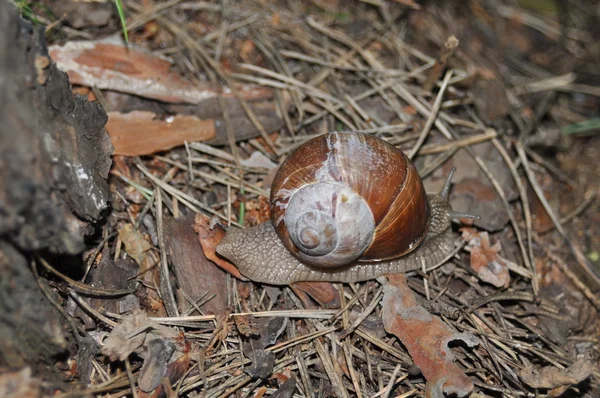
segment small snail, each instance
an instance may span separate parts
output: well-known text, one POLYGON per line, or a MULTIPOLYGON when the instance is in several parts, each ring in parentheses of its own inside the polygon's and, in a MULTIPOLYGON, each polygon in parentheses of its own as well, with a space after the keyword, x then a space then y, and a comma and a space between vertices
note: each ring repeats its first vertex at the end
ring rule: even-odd
POLYGON ((423 185, 416 169, 403 152, 375 136, 352 132, 334 132, 311 139, 297 148, 281 165, 273 181, 270 197, 271 221, 246 229, 230 229, 217 247, 217 252, 232 261, 243 275, 254 281, 272 284, 288 284, 300 281, 321 281, 354 282, 372 279, 387 273, 399 273, 439 264, 456 249, 450 227, 451 219, 474 216, 453 212, 448 200, 452 171, 440 193, 436 195, 426 195, 423 185))

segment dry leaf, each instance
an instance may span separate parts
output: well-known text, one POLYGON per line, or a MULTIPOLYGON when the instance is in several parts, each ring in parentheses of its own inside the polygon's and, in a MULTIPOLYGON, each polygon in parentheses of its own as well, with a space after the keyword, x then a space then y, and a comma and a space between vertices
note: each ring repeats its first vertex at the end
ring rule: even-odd
POLYGON ((241 274, 234 265, 223 259, 216 254, 216 247, 225 235, 225 231, 215 225, 214 229, 210 227, 210 219, 202 214, 197 214, 194 221, 195 222, 193 228, 198 233, 198 237, 204 253, 206 257, 228 273, 243 281, 247 281, 248 279, 241 275, 241 274))
MULTIPOLYGON (((529 203, 532 219, 532 226, 535 231, 539 233, 544 233, 554 228, 554 224, 539 198, 533 189, 533 188, 529 182, 526 186, 526 192, 529 203)), ((541 182, 543 191, 547 193, 552 191, 553 187, 549 186, 548 179, 543 179, 541 182)), ((544 139, 543 141, 547 144, 549 140, 544 139)))
POLYGON ((328 282, 296 282, 290 286, 294 290, 299 289, 311 297, 320 304, 322 308, 340 308, 339 293, 332 283, 328 282))
POLYGON ((285 382, 281 383, 280 388, 269 397, 271 398, 292 398, 296 389, 297 380, 295 376, 291 374, 285 382))
POLYGON ((141 310, 135 310, 132 314, 125 316, 119 324, 115 326, 104 342, 103 353, 109 356, 112 361, 119 360, 124 361, 133 351, 144 358, 146 349, 142 349, 151 339, 164 338, 174 340, 178 338, 178 333, 171 329, 149 320, 145 312, 141 310))
POLYGON ((594 363, 586 359, 579 359, 573 363, 568 369, 562 369, 552 366, 548 366, 540 368, 536 368, 532 366, 527 367, 519 371, 519 376, 523 382, 533 388, 540 389, 559 389, 554 393, 564 392, 564 389, 578 384, 590 376, 594 369, 594 363))
POLYGON ((215 345, 219 345, 223 341, 224 341, 229 333, 230 327, 229 321, 232 310, 229 308, 221 315, 216 318, 216 326, 214 331, 213 331, 211 339, 205 350, 207 353, 211 351, 215 345))
POLYGON ((260 333, 259 325, 253 315, 238 315, 234 317, 235 324, 238 330, 241 334, 247 337, 254 335, 254 336, 258 336, 260 333))
POLYGON ((250 62, 250 54, 255 50, 255 46, 253 41, 248 39, 244 41, 243 41, 240 47, 239 51, 239 55, 242 60, 247 63, 250 62))
POLYGON ((175 345, 168 340, 157 338, 148 342, 146 355, 138 379, 139 388, 144 392, 150 392, 158 387, 163 377, 166 373, 168 362, 175 349, 175 345))
POLYGON ((135 180, 130 166, 131 159, 126 157, 120 156, 113 156, 113 163, 111 173, 114 169, 114 172, 122 175, 131 180, 135 180))
POLYGON ((279 27, 281 23, 281 16, 279 12, 274 12, 271 16, 270 22, 273 27, 279 27))
POLYGON ((175 398, 178 396, 172 392, 171 386, 176 384, 186 372, 190 364, 190 356, 186 353, 174 361, 168 364, 165 375, 162 379, 160 384, 153 393, 149 394, 145 393, 142 391, 138 391, 138 398, 152 398, 171 397, 175 398))
POLYGON ((123 224, 118 231, 119 237, 125 246, 125 250, 130 257, 134 259, 142 271, 149 269, 155 265, 159 260, 157 254, 151 251, 152 247, 141 232, 135 230, 132 224, 123 224))
POLYGON ((461 230, 465 239, 471 237, 465 249, 471 253, 471 266, 477 273, 482 280, 491 284, 497 287, 508 287, 510 282, 510 278, 508 266, 510 262, 499 255, 501 248, 500 240, 493 245, 490 245, 489 236, 487 232, 480 232, 471 228, 463 228, 461 230))
MULTIPOLYGON (((258 198, 245 201, 244 225, 249 226, 254 226, 270 220, 270 208, 269 199, 260 195, 258 198)), ((233 205, 236 211, 239 211, 240 201, 236 201, 233 205)))
POLYGON ((444 398, 444 394, 455 394, 459 397, 467 396, 473 389, 473 383, 465 373, 454 362, 454 356, 448 345, 451 341, 461 340, 469 346, 474 346, 480 342, 477 338, 467 333, 455 333, 444 323, 438 318, 429 313, 417 303, 416 298, 406 284, 406 276, 398 274, 377 279, 384 285, 384 295, 382 300, 383 312, 382 317, 386 331, 397 336, 409 352, 412 358, 427 380, 426 393, 428 397, 444 398))
POLYGON ((277 167, 277 164, 272 161, 267 157, 260 151, 254 151, 248 159, 244 159, 240 161, 241 165, 247 167, 263 168, 270 170, 277 167))
MULTIPOLYGON (((280 317, 260 318, 254 320, 254 325, 255 333, 242 338, 242 353, 253 362, 250 366, 245 368, 245 372, 255 378, 265 379, 272 373, 276 358, 274 352, 265 350, 265 348, 275 343, 285 328, 287 322, 287 318, 280 317)), ((238 317, 236 316, 236 322, 238 317)))
POLYGON ((275 363, 276 358, 274 352, 261 349, 256 349, 251 351, 247 354, 247 358, 251 360, 250 366, 245 367, 244 370, 247 374, 253 378, 266 379, 272 373, 275 363))
MULTIPOLYGON (((191 344, 187 341, 181 332, 176 342, 177 349, 173 354, 171 358, 171 362, 166 365, 166 369, 162 372, 158 372, 158 367, 154 368, 154 376, 157 380, 159 375, 162 373, 162 377, 158 381, 160 384, 150 393, 145 392, 138 388, 138 398, 175 398, 178 396, 172 392, 171 386, 176 384, 186 373, 189 367, 191 360, 190 354, 191 348, 191 344)), ((142 383, 140 380, 142 377, 140 370, 140 376, 138 381, 141 388, 142 383)), ((144 366, 146 365, 146 361, 144 361, 144 366)))

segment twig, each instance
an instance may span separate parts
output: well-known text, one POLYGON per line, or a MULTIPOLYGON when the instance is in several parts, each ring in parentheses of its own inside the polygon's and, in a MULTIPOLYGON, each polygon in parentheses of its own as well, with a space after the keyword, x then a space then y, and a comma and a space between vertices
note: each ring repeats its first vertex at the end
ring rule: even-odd
POLYGON ((352 324, 347 328, 340 333, 339 337, 342 341, 344 339, 358 327, 359 327, 362 322, 369 316, 378 305, 381 297, 383 294, 383 287, 380 287, 378 291, 375 294, 370 304, 352 324))
POLYGON ((453 35, 448 37, 441 50, 440 55, 434 66, 431 70, 422 88, 426 91, 431 91, 434 85, 441 75, 442 72, 445 68, 448 60, 452 55, 458 46, 459 42, 457 38, 453 35))
POLYGON ((349 398, 347 390, 343 387, 343 383, 340 377, 334 369, 333 364, 325 347, 319 340, 315 340, 315 346, 324 368, 326 373, 329 378, 331 382, 332 387, 338 397, 349 398))
POLYGON ((413 159, 419 150, 421 146, 425 140, 438 114, 441 104, 443 97, 445 91, 449 81, 452 76, 452 70, 449 70, 446 74, 442 83, 441 87, 435 100, 431 111, 422 132, 417 141, 411 150, 408 155, 409 159, 413 159))
POLYGON ((117 326, 117 323, 106 317, 97 311, 93 308, 87 303, 73 290, 69 290, 69 294, 74 301, 82 307, 85 311, 108 325, 108 326, 113 327, 117 326))
POLYGON ((126 372, 133 398, 137 398, 138 397, 137 390, 135 386, 135 382, 134 375, 133 375, 131 363, 130 364, 129 358, 126 358, 125 361, 126 372))
POLYGON ((465 138, 442 144, 434 144, 426 145, 420 148, 418 152, 419 155, 428 155, 446 152, 452 149, 457 149, 478 144, 484 142, 491 140, 497 137, 498 135, 496 131, 492 129, 487 129, 484 133, 471 136, 465 138))
POLYGON ((592 204, 596 200, 596 195, 594 191, 590 191, 584 196, 586 196, 585 200, 571 212, 560 219, 560 224, 563 225, 569 222, 574 218, 578 216, 586 210, 588 206, 592 204))
POLYGON ((535 262, 533 252, 532 237, 532 219, 529 202, 527 198, 527 193, 515 166, 506 150, 497 139, 493 139, 492 142, 497 151, 498 151, 508 167, 514 182, 518 190, 523 210, 526 226, 527 246, 528 250, 526 252, 523 242, 520 229, 518 227, 516 220, 510 219, 521 253, 524 262, 527 268, 532 274, 532 288, 537 295, 539 291, 539 285, 537 281, 537 271, 535 267, 535 262))
POLYGON ((396 381, 396 378, 401 368, 401 364, 397 364, 383 393, 381 396, 383 398, 388 398, 392 390, 392 388, 396 381))
POLYGON ((128 289, 116 290, 110 290, 99 288, 93 287, 78 281, 74 280, 63 274, 58 271, 47 262, 46 260, 39 256, 36 256, 36 260, 48 271, 62 279, 66 282, 76 291, 87 295, 98 296, 111 297, 118 296, 122 296, 133 293, 133 291, 128 289))
POLYGON ((167 254, 167 250, 164 238, 163 211, 162 200, 162 193, 159 188, 156 192, 156 203, 155 207, 156 211, 157 229, 161 262, 161 275, 159 285, 159 289, 166 311, 169 316, 175 317, 179 316, 179 313, 171 285, 168 267, 167 254))

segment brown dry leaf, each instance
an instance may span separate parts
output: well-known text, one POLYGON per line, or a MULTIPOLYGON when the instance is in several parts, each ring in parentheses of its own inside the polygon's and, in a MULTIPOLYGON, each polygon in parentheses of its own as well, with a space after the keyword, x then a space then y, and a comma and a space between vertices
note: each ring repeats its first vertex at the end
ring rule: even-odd
POLYGON ((535 46, 532 36, 528 33, 527 28, 524 24, 523 17, 520 13, 513 13, 512 18, 508 19, 504 26, 504 34, 501 38, 500 43, 505 48, 510 49, 520 55, 526 55, 531 54, 535 46))
POLYGON ((170 149, 177 146, 183 145, 185 141, 191 142, 208 140, 214 138, 216 134, 214 120, 200 120, 197 116, 187 115, 176 115, 163 120, 158 119, 155 113, 147 111, 133 111, 125 114, 118 112, 108 112, 108 121, 106 125, 106 129, 110 136, 115 155, 135 156, 146 155, 170 149))
POLYGON ((263 386, 263 387, 258 388, 255 393, 254 392, 253 398, 263 398, 267 391, 267 388, 263 386))
POLYGON ((296 389, 296 385, 297 381, 296 377, 292 373, 285 382, 281 383, 280 379, 277 380, 280 381, 280 385, 279 389, 272 394, 269 398, 292 398, 296 389))
POLYGON ((511 105, 506 94, 507 89, 502 82, 501 79, 490 79, 480 78, 475 80, 472 88, 474 103, 480 114, 485 115, 486 119, 490 121, 496 121, 508 115, 511 110, 511 105))
POLYGON ((135 230, 132 224, 125 224, 120 227, 118 231, 120 240, 123 242, 126 251, 129 256, 133 258, 140 267, 141 271, 147 270, 154 266, 159 260, 157 255, 152 250, 152 245, 146 240, 141 232, 135 230))
POLYGON ((480 232, 471 228, 462 228, 463 238, 470 239, 465 249, 471 253, 471 268, 477 272, 481 280, 491 284, 498 288, 503 287, 508 287, 510 282, 510 278, 508 266, 510 262, 499 255, 501 248, 501 244, 498 240, 494 245, 490 245, 489 236, 487 232, 480 232))
POLYGON ((350 369, 348 368, 348 364, 343 350, 338 350, 337 353, 336 359, 337 365, 342 372, 344 376, 348 377, 349 379, 351 376, 350 369))
POLYGON ((247 337, 252 336, 256 336, 260 334, 259 324, 257 322, 255 317, 251 315, 238 315, 234 317, 235 323, 238 330, 241 334, 247 337))
POLYGON ((460 397, 468 395, 473 389, 473 383, 465 373, 454 362, 454 355, 448 346, 451 341, 460 340, 472 347, 480 342, 477 338, 467 333, 455 333, 444 323, 438 318, 429 313, 417 303, 416 299, 406 282, 406 277, 401 274, 378 278, 384 287, 384 295, 382 300, 383 312, 382 317, 386 331, 397 336, 409 352, 413 360, 427 380, 426 393, 428 397, 444 397, 444 393, 455 394, 460 397))
POLYGON ((322 308, 340 308, 339 293, 332 283, 326 282, 296 282, 290 287, 294 290, 299 289, 310 296, 319 303, 322 308))
POLYGON ((204 253, 206 257, 228 273, 243 281, 247 281, 248 279, 241 275, 241 274, 234 265, 223 259, 216 254, 216 247, 225 235, 225 231, 215 225, 214 229, 210 227, 210 219, 202 214, 197 214, 194 221, 194 230, 198 233, 198 237, 204 253))
POLYGON ((551 396, 559 396, 570 387, 578 384, 590 376, 594 369, 594 363, 586 359, 579 359, 566 369, 562 369, 552 366, 548 366, 540 368, 536 368, 532 366, 527 367, 519 371, 519 376, 523 382, 533 388, 542 389, 553 389, 550 393, 551 396))
POLYGON ((290 379, 293 375, 289 369, 285 369, 281 372, 279 372, 272 375, 271 379, 276 380, 278 384, 282 385, 284 383, 290 379))
MULTIPOLYGON (((527 198, 530 204, 530 209, 532 217, 532 228, 538 233, 543 233, 555 227, 554 224, 539 198, 533 189, 532 185, 527 182, 526 189, 527 198)), ((546 193, 552 191, 553 187, 549 186, 548 179, 542 179, 542 188, 546 193)))
MULTIPOLYGON (((270 210, 269 199, 260 195, 258 198, 245 201, 244 225, 249 226, 254 226, 270 220, 270 210)), ((239 211, 240 202, 236 201, 234 204, 234 208, 239 211)))
POLYGON ((279 27, 281 23, 281 16, 279 12, 274 12, 271 16, 270 22, 273 27, 279 27))
POLYGON ((178 336, 178 332, 150 320, 145 312, 141 310, 135 310, 129 315, 125 316, 117 326, 115 326, 104 342, 102 350, 104 354, 108 355, 111 361, 119 360, 124 361, 132 352, 136 352, 139 356, 145 357, 146 347, 149 341, 156 339, 166 339, 175 340, 178 336))
POLYGON ((248 40, 243 41, 242 45, 240 47, 239 54, 243 61, 247 63, 250 61, 250 54, 255 50, 255 46, 252 40, 246 39, 248 40))
POLYGON ((208 353, 217 345, 221 344, 221 342, 225 340, 230 331, 229 319, 232 311, 229 307, 222 315, 216 318, 216 322, 217 324, 213 332, 211 340, 207 346, 205 351, 208 353))
POLYGON ((167 368, 166 374, 170 381, 173 383, 177 382, 185 373, 189 367, 191 360, 189 353, 186 353, 175 361, 170 363, 167 368))
POLYGON ((129 163, 131 159, 121 156, 113 156, 113 167, 114 171, 123 175, 132 181, 134 179, 132 171, 129 163))
POLYGON ((410 116, 414 116, 417 114, 417 110, 413 107, 409 105, 407 105, 402 108, 403 112, 410 116))

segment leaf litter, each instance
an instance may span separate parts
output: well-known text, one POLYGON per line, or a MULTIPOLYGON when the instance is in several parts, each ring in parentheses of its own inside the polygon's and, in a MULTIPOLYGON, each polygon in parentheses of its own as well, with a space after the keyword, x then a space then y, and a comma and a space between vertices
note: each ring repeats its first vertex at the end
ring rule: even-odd
MULTIPOLYGON (((356 2, 346 8, 336 1, 285 4, 248 1, 245 8, 182 0, 162 3, 126 1, 132 22, 131 41, 138 44, 126 52, 118 41, 69 41, 50 52, 66 68, 74 84, 91 87, 87 93, 121 115, 151 114, 153 123, 196 114, 195 123, 213 124, 216 138, 202 143, 177 138, 144 151, 135 147, 135 135, 127 139, 142 158, 116 157, 112 174, 113 210, 103 228, 107 255, 119 259, 129 257, 137 263, 139 309, 117 314, 100 306, 82 308, 96 322, 87 324, 89 334, 97 337, 102 347, 91 359, 90 385, 73 385, 73 393, 159 396, 339 396, 376 397, 399 396, 532 396, 547 391, 553 396, 577 391, 590 398, 600 387, 597 282, 580 242, 597 239, 597 214, 585 210, 597 208, 584 185, 573 184, 573 178, 586 178, 568 157, 556 159, 528 142, 541 142, 544 131, 591 118, 599 97, 592 80, 575 80, 567 73, 582 67, 570 53, 590 43, 585 26, 572 27, 564 40, 557 40, 557 20, 504 1, 491 10, 476 2, 463 5, 460 13, 449 5, 403 1, 356 2), (470 229, 467 247, 438 269, 353 284, 301 284, 282 288, 251 283, 214 250, 227 228, 254 225, 269 219, 267 197, 273 170, 293 148, 316 134, 346 128, 378 135, 414 156, 427 185, 443 180, 452 164, 465 174, 453 186, 452 200, 460 211, 479 210, 483 219, 470 229), (542 231, 532 221, 532 215, 549 214, 544 197, 569 186, 568 200, 556 198, 548 205, 569 218, 547 220, 542 231), (560 311, 563 296, 570 309, 578 299, 585 303, 575 320, 560 311), (449 76, 438 111, 434 112, 434 100, 445 76, 449 76), (218 282, 209 282, 208 274, 217 266, 225 270, 218 282), (166 301, 175 303, 180 315, 166 317, 166 301), (221 306, 209 306, 215 295, 206 285, 219 289, 221 306), (171 229, 172 221, 188 223, 188 231, 171 229), (531 37, 553 50, 540 54, 531 37), (100 55, 112 55, 112 61, 100 62, 100 55), (558 166, 572 167, 570 178, 558 166), (550 63, 548 56, 567 61, 550 63), (563 286, 554 296, 553 284, 563 286), (548 271, 548 263, 560 265, 548 271)), ((585 159, 587 147, 597 145, 594 136, 570 143, 585 159)), ((172 134, 158 126, 152 134, 172 134)))

